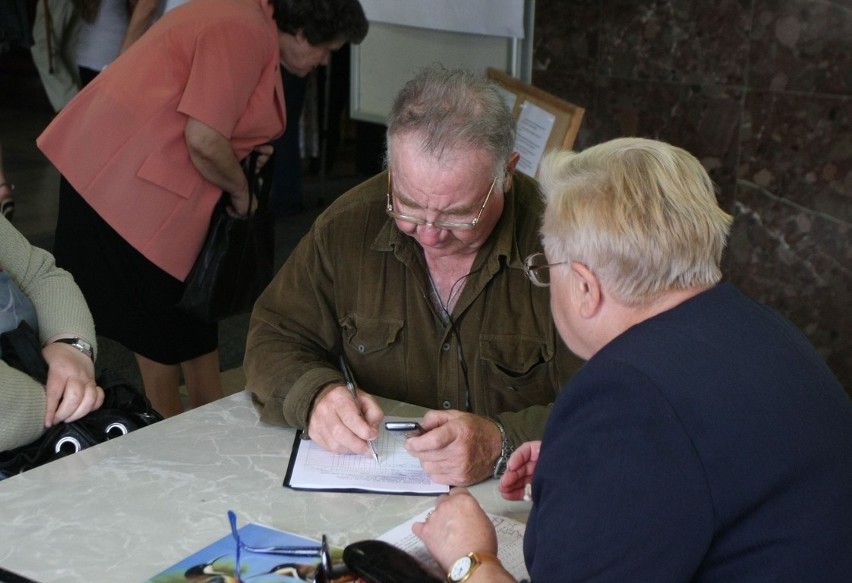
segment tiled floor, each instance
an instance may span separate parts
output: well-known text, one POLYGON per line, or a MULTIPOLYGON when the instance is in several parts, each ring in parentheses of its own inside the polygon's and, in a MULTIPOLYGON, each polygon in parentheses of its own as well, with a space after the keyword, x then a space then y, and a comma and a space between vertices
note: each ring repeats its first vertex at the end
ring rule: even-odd
MULTIPOLYGON (((36 245, 52 250, 58 203, 58 174, 36 147, 35 140, 54 115, 33 68, 27 62, 28 55, 7 54, 0 57, 0 140, 3 152, 3 162, 7 180, 15 184, 16 211, 13 224, 36 245)), ((298 215, 279 218, 276 224, 276 262, 280 265, 322 209, 319 203, 327 203, 361 180, 355 174, 353 157, 354 145, 343 143, 336 164, 322 181, 315 175, 304 176, 304 199, 306 210, 298 215)), ((241 366, 248 320, 248 315, 231 317, 220 324, 220 360, 222 370, 231 372, 223 376, 229 393, 241 389, 244 382, 241 370, 232 370, 241 366)), ((98 366, 117 370, 138 381, 138 372, 131 354, 118 344, 99 337, 101 348, 98 366)), ((79 146, 85 149, 85 137, 79 146)))

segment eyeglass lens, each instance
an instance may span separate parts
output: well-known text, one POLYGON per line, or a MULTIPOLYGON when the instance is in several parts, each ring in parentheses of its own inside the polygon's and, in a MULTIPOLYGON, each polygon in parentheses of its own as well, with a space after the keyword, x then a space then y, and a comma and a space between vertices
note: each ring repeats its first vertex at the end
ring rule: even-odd
POLYGON ((471 230, 475 228, 479 221, 496 184, 496 176, 492 181, 491 185, 475 218, 468 222, 450 221, 439 219, 431 222, 421 217, 416 217, 400 212, 394 209, 393 184, 390 170, 388 173, 388 185, 386 213, 392 218, 418 225, 426 225, 431 226, 437 229, 448 230, 471 230))
POLYGON ((547 263, 546 256, 542 253, 536 253, 527 257, 525 261, 525 269, 528 276, 533 283, 542 287, 546 287, 550 285, 550 267, 547 263))

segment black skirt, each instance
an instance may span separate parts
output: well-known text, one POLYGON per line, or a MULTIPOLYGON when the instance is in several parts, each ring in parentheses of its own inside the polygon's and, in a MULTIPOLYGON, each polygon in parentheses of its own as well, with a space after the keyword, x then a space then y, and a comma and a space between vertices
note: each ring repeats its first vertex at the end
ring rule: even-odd
POLYGON ((81 289, 93 315, 97 334, 117 341, 133 352, 159 363, 172 365, 215 351, 218 344, 218 325, 204 322, 187 315, 175 307, 183 292, 184 284, 155 265, 134 248, 106 223, 63 177, 60 186, 59 210, 54 248, 57 265, 70 272, 81 289))

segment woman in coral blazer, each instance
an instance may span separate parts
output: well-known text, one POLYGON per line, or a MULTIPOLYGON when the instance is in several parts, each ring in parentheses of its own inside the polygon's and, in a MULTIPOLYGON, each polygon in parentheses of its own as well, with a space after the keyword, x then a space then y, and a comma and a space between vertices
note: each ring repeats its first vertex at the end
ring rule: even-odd
POLYGON ((55 246, 57 263, 73 273, 92 310, 99 335, 118 341, 135 353, 147 395, 160 413, 167 416, 183 411, 177 389, 182 371, 192 407, 222 396, 219 374, 217 326, 194 320, 173 306, 182 294, 183 283, 202 245, 213 209, 223 190, 231 194, 230 212, 236 216, 249 213, 248 185, 238 162, 255 148, 270 154, 269 142, 285 130, 284 100, 279 63, 294 74, 304 76, 346 42, 360 42, 367 33, 367 23, 358 0, 194 0, 169 12, 68 104, 37 140, 40 148, 61 173, 60 204, 55 246))

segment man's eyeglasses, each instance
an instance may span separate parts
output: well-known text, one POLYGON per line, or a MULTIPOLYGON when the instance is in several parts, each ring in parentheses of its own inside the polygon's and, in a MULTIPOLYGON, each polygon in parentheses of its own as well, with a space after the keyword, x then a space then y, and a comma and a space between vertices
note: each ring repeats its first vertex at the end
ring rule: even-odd
POLYGON ((551 282, 550 273, 550 268, 556 266, 570 263, 566 261, 548 264, 546 257, 541 251, 530 255, 524 260, 524 270, 526 275, 534 285, 541 287, 549 287, 551 282))
POLYGON ((304 547, 296 546, 275 546, 259 547, 247 545, 240 537, 237 527, 237 518, 234 511, 229 510, 228 514, 232 535, 236 543, 235 566, 235 577, 238 582, 244 581, 241 577, 241 552, 245 551, 250 553, 269 554, 299 557, 319 557, 319 563, 312 567, 313 575, 313 582, 318 583, 326 583, 346 573, 345 564, 342 572, 340 566, 333 564, 331 552, 326 536, 322 535, 321 545, 304 547))
POLYGON ((410 223, 416 225, 424 225, 443 230, 471 230, 475 229, 480 219, 486 205, 495 187, 497 178, 495 177, 483 202, 475 218, 469 222, 462 222, 439 220, 432 222, 427 221, 425 218, 409 216, 394 210, 393 203, 393 196, 392 175, 389 169, 388 174, 387 205, 386 208, 386 214, 392 218, 410 223))

